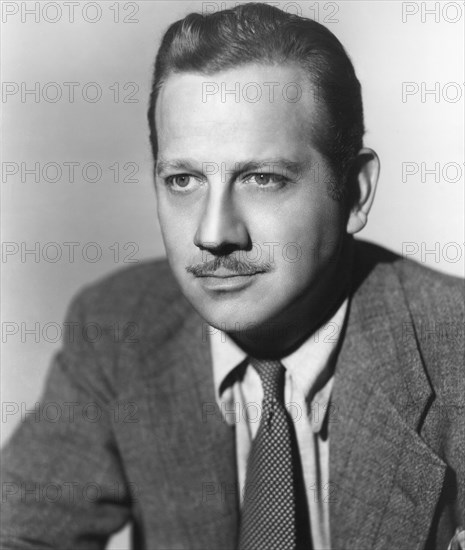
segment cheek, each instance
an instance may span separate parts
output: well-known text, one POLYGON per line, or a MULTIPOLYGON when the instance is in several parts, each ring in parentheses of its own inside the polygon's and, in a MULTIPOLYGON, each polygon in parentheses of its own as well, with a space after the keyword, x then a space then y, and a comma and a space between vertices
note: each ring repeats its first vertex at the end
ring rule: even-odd
POLYGON ((185 247, 186 243, 193 243, 194 237, 202 216, 203 204, 202 198, 195 200, 189 200, 189 197, 179 198, 173 199, 166 190, 159 193, 157 199, 157 212, 159 222, 165 241, 173 243, 173 247, 178 243, 181 248, 185 247))
POLYGON ((168 259, 172 267, 176 272, 178 266, 185 261, 185 242, 178 233, 178 226, 170 219, 164 220, 160 217, 160 223, 162 235, 168 259))
POLYGON ((272 240, 279 242, 279 247, 283 252, 284 258, 292 254, 292 249, 296 247, 300 247, 300 254, 304 255, 306 250, 313 247, 319 240, 322 230, 322 225, 319 218, 310 206, 306 208, 295 208, 280 212, 278 216, 273 220, 273 224, 268 227, 269 231, 261 233, 267 238, 272 237, 272 240), (285 254, 287 249, 290 254, 285 254))
POLYGON ((158 207, 158 218, 164 241, 167 247, 169 247, 171 252, 175 253, 179 249, 184 248, 190 235, 186 217, 177 209, 171 208, 167 200, 160 200, 158 207))
POLYGON ((285 217, 275 226, 274 240, 279 241, 280 246, 276 248, 276 260, 283 274, 292 274, 295 283, 299 285, 299 278, 302 282, 325 267, 337 253, 341 234, 338 217, 334 212, 329 216, 324 212, 320 212, 315 209, 308 207, 285 217), (280 227, 279 232, 275 228, 280 227))

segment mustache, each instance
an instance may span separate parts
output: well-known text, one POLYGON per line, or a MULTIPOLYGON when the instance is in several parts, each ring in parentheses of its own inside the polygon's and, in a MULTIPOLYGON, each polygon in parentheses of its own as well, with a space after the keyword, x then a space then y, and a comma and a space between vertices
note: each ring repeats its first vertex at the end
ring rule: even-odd
POLYGON ((251 275, 257 273, 263 273, 271 271, 272 268, 270 262, 264 262, 258 263, 241 260, 234 256, 217 256, 212 260, 197 264, 186 266, 186 271, 198 277, 213 275, 218 269, 223 268, 237 275, 251 275))

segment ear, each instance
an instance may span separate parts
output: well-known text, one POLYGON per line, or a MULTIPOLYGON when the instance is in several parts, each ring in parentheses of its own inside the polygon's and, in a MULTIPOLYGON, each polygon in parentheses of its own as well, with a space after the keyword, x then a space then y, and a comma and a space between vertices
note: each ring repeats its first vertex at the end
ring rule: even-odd
POLYGON ((362 148, 354 161, 353 168, 351 175, 354 180, 352 184, 356 186, 356 193, 354 193, 357 198, 350 211, 347 224, 347 233, 354 234, 364 228, 367 222, 368 214, 371 208, 375 195, 380 169, 380 162, 378 156, 374 150, 367 148, 362 148))

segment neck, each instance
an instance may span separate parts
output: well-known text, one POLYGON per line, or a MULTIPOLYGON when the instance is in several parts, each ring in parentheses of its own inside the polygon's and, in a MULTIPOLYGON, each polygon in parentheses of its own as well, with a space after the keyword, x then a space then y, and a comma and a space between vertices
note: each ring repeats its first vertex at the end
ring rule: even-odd
POLYGON ((321 283, 311 290, 304 296, 299 296, 280 317, 252 330, 238 334, 230 334, 231 338, 249 355, 259 358, 280 358, 290 354, 296 349, 310 336, 331 319, 347 296, 349 291, 349 284, 353 258, 353 239, 347 239, 337 262, 333 264, 331 272, 321 278, 321 283))

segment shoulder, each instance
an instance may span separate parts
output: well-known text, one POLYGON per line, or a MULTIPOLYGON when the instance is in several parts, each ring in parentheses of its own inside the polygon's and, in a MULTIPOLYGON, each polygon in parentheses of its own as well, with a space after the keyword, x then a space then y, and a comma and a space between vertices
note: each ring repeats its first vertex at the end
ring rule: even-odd
MULTIPOLYGON (((370 272, 370 277, 380 286, 389 287, 389 280, 401 289, 409 306, 414 314, 418 313, 440 315, 447 315, 453 313, 457 318, 463 317, 465 302, 465 280, 458 277, 446 274, 421 264, 413 260, 405 258, 380 246, 364 241, 356 241, 355 249, 356 269, 360 272, 364 272, 363 277, 370 272)), ((387 290, 394 290, 392 287, 387 290)))
MULTIPOLYGON (((82 378, 86 377, 94 383, 99 379, 105 380, 104 386, 110 388, 107 393, 118 394, 135 387, 137 379, 144 380, 149 367, 145 358, 155 356, 172 338, 176 338, 183 323, 193 315, 194 311, 183 295, 165 258, 142 262, 116 271, 84 287, 74 298, 68 308, 65 325, 68 332, 64 335, 62 345, 64 356, 74 371, 82 378)), ((156 365, 158 373, 164 368, 161 363, 156 365)))
POLYGON ((102 338, 97 338, 93 349, 107 355, 116 345, 119 354, 121 344, 136 341, 139 347, 154 343, 163 343, 169 335, 176 334, 179 327, 186 318, 193 314, 193 309, 184 296, 172 273, 167 260, 157 259, 139 263, 116 271, 84 287, 73 299, 68 309, 67 320, 89 328, 89 332, 101 334, 102 338))
POLYGON ((162 308, 166 305, 181 297, 181 292, 176 282, 166 259, 153 259, 120 269, 84 287, 77 295, 73 301, 82 309, 94 315, 109 314, 133 311, 146 306, 149 302, 152 307, 162 308))
POLYGON ((395 309, 400 297, 408 313, 408 317, 402 319, 401 338, 406 339, 414 338, 425 366, 429 378, 436 392, 447 399, 460 399, 460 393, 465 390, 465 370, 463 360, 465 353, 465 281, 461 278, 442 273, 380 247, 359 240, 356 245, 356 269, 364 280, 360 285, 369 287, 369 296, 383 295, 383 303, 388 306, 384 314, 392 320, 400 319, 401 313, 395 309))

